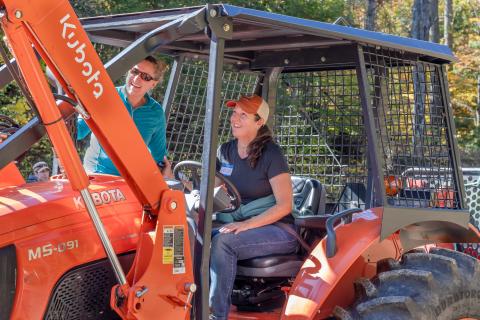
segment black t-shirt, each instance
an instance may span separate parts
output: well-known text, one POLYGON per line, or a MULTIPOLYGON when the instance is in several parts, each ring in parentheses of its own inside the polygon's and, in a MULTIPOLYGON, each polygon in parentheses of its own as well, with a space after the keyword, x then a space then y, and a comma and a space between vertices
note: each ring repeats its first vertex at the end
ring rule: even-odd
POLYGON ((256 164, 255 168, 251 168, 247 158, 243 159, 239 156, 237 149, 237 138, 221 145, 217 151, 217 169, 235 185, 241 196, 243 205, 257 199, 274 193, 268 180, 282 173, 288 173, 289 171, 287 162, 279 146, 273 142, 268 142, 263 150, 262 154, 256 164))

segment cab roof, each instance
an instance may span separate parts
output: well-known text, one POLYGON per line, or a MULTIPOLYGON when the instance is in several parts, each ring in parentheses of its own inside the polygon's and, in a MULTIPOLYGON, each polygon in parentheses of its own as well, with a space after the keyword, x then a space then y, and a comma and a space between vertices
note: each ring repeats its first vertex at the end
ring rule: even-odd
MULTIPOLYGON (((429 42, 350 27, 305 19, 225 4, 214 5, 223 16, 227 17, 233 24, 232 38, 225 41, 225 56, 243 61, 252 61, 258 52, 297 50, 305 48, 332 48, 336 46, 357 43, 394 49, 415 54, 422 60, 440 63, 447 63, 455 60, 453 53, 447 46, 429 42)), ((184 21, 189 21, 193 19, 204 20, 211 5, 203 6, 161 10, 124 14, 83 18, 82 22, 92 41, 119 47, 126 47, 137 41, 153 30, 164 27, 175 22, 179 25, 184 21)), ((188 54, 208 55, 210 40, 207 34, 202 30, 179 38, 172 42, 158 46, 159 51, 172 55, 188 54)))

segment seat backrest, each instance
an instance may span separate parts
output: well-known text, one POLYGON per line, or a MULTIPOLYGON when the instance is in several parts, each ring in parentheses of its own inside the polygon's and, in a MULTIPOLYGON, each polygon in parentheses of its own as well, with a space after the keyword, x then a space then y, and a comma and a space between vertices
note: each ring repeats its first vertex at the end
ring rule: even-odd
POLYGON ((326 192, 325 188, 318 180, 305 177, 296 176, 292 176, 292 184, 294 205, 297 212, 302 215, 313 215, 324 214, 325 212, 326 192))

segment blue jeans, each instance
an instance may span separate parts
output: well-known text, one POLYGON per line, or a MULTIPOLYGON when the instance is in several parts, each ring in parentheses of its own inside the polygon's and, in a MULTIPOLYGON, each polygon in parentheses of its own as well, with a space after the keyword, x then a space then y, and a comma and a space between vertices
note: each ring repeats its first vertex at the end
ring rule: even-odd
POLYGON ((210 270, 210 294, 209 301, 212 314, 211 319, 227 320, 231 302, 231 295, 236 274, 237 266, 237 260, 241 260, 275 254, 285 254, 294 253, 298 244, 296 238, 278 226, 272 225, 265 226, 241 232, 237 234, 230 233, 226 234, 218 233, 213 235, 211 247, 210 270))

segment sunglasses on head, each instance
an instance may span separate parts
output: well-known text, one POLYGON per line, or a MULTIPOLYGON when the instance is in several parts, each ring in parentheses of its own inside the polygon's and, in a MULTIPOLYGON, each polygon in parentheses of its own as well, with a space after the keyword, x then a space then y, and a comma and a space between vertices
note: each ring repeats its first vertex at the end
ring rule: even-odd
POLYGON ((154 78, 147 73, 143 72, 136 68, 132 68, 130 71, 130 73, 134 76, 139 75, 141 79, 148 82, 154 80, 159 80, 155 78, 154 78))

